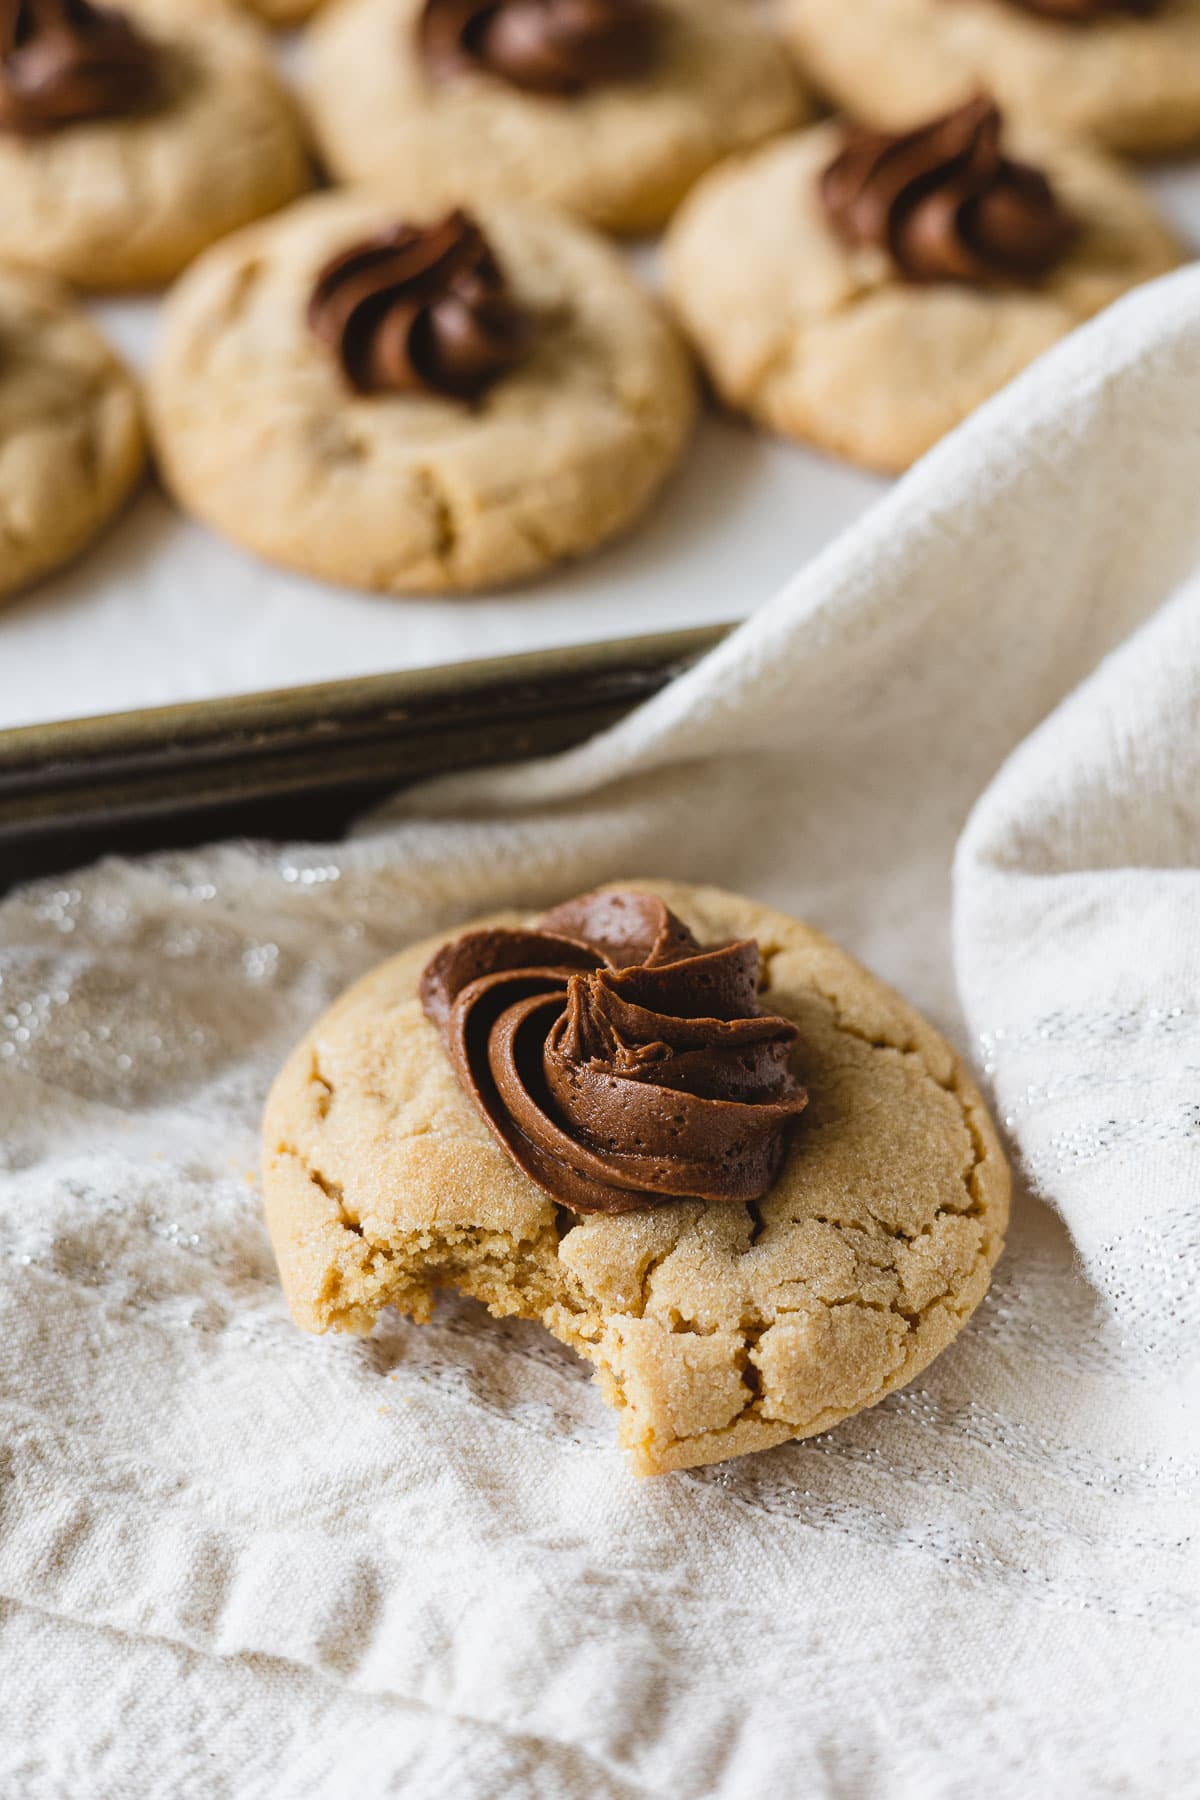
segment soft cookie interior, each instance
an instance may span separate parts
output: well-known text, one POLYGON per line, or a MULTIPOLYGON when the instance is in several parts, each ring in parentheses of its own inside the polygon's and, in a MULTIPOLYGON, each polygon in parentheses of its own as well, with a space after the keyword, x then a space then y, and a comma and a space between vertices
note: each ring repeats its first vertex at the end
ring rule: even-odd
POLYGON ((647 1214, 577 1217, 557 1209, 500 1150, 462 1089, 416 996, 420 973, 434 945, 424 943, 383 965, 342 999, 294 1052, 272 1091, 264 1127, 267 1214, 291 1310, 305 1329, 367 1331, 386 1305, 426 1322, 443 1288, 479 1298, 494 1314, 534 1318, 593 1363, 634 1469, 642 1475, 695 1466, 823 1430, 908 1380, 950 1341, 984 1293, 1002 1242, 1008 1207, 1008 1170, 982 1100, 949 1046, 896 996, 810 927, 716 890, 642 881, 620 884, 658 892, 704 942, 754 934, 764 952, 764 1005, 795 1021, 794 1069, 811 1096, 778 1181, 757 1205, 679 1202, 647 1214))

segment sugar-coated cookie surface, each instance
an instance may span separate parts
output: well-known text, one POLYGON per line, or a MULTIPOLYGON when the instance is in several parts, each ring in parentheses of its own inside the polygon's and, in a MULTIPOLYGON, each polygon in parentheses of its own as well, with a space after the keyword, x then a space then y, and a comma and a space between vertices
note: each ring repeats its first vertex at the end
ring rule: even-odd
POLYGON ((1015 153, 1043 168, 1079 226, 1075 241, 1053 272, 1031 286, 907 283, 885 252, 872 248, 848 248, 832 230, 821 200, 818 181, 843 142, 842 127, 831 122, 780 139, 718 168, 698 184, 668 230, 665 256, 667 293, 722 399, 772 429, 884 471, 900 472, 1066 333, 1131 288, 1172 268, 1180 251, 1138 181, 1098 151, 1048 138, 1030 127, 1007 132, 1015 153))
POLYGON ((1009 114, 1132 153, 1169 153, 1200 142, 1200 0, 1168 0, 1148 17, 1112 13, 1077 24, 1047 21, 1006 0, 782 0, 781 27, 813 81, 834 102, 870 124, 898 130, 954 106, 985 87, 1009 114))
POLYGON ((167 301, 160 351, 149 382, 152 423, 164 475, 183 505, 261 555, 332 581, 390 593, 457 591, 509 582, 591 549, 632 522, 652 498, 686 444, 696 407, 691 363, 672 324, 607 244, 576 224, 541 209, 499 204, 474 209, 517 301, 536 325, 535 347, 515 369, 471 403, 415 393, 360 396, 349 390, 334 357, 315 339, 306 315, 318 271, 336 253, 395 222, 398 209, 377 197, 344 192, 316 197, 222 243, 201 259, 167 301))
POLYGON ((0 131, 0 256, 51 272, 84 287, 102 289, 151 286, 167 282, 213 240, 291 200, 309 184, 310 172, 297 112, 275 73, 261 29, 212 3, 185 11, 166 0, 141 0, 128 10, 161 57, 162 96, 158 103, 132 115, 83 119, 28 137, 0 131))
MULTIPOLYGON (((756 1205, 678 1201, 649 1213, 582 1217, 572 1224, 501 1150, 458 1080, 418 997, 418 979, 437 941, 413 947, 351 988, 300 1044, 274 1084, 264 1120, 264 1186, 268 1221, 290 1309, 304 1329, 367 1331, 385 1305, 427 1321, 440 1288, 455 1288, 481 1299, 494 1313, 534 1317, 593 1363, 634 1470, 645 1475, 712 1462, 822 1431, 909 1380, 950 1342, 985 1292, 1003 1241, 1009 1203, 1009 1172, 984 1102, 954 1052, 912 1009, 820 933, 780 913, 718 890, 642 879, 614 884, 660 895, 704 945, 753 935, 763 951, 762 1005, 798 1027, 791 1066, 810 1096, 779 1178, 756 1205)), ((508 915, 487 923, 532 924, 531 918, 508 915)))
POLYGON ((121 507, 142 474, 145 447, 134 381, 91 324, 53 281, 5 270, 0 275, 0 599, 77 555, 121 507))
POLYGON ((341 0, 319 17, 311 32, 311 100, 318 139, 330 167, 342 178, 379 183, 398 204, 447 205, 488 196, 528 197, 558 205, 605 229, 634 233, 659 227, 700 174, 727 153, 800 121, 808 114, 784 48, 738 0, 659 0, 661 53, 645 76, 595 85, 570 96, 531 94, 493 75, 473 71, 446 80, 430 72, 417 48, 416 33, 422 0, 341 0))

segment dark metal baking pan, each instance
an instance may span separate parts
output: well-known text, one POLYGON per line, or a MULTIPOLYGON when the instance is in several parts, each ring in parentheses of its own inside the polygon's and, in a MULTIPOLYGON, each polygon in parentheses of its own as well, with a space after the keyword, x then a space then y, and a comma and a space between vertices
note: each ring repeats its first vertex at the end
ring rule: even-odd
POLYGON ((276 837, 335 836, 356 811, 403 785, 438 773, 541 756, 583 741, 653 694, 720 641, 732 627, 724 625, 594 644, 0 731, 0 888, 34 873, 70 867, 106 850, 163 847, 248 831, 276 837))

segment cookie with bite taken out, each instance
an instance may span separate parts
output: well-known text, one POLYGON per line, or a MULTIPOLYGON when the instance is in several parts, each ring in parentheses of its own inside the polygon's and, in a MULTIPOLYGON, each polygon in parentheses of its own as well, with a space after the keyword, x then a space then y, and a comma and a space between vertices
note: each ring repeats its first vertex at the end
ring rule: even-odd
POLYGON ((539 917, 509 913, 404 952, 365 978, 315 1024, 275 1081, 264 1121, 264 1187, 268 1222, 291 1312, 304 1329, 366 1332, 388 1305, 424 1322, 444 1288, 478 1297, 494 1314, 535 1318, 593 1364, 634 1471, 647 1475, 709 1463, 823 1431, 906 1382, 949 1344, 985 1292, 1002 1245, 1010 1196, 1008 1169, 982 1098, 955 1053, 911 1008, 820 933, 792 918, 715 888, 637 880, 574 899, 539 917))

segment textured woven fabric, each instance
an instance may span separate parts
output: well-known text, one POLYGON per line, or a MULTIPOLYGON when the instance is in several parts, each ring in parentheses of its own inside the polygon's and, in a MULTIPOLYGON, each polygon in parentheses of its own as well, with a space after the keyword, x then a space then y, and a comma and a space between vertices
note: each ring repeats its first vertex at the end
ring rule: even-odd
POLYGON ((0 1793, 27 1796, 720 1795, 876 1796, 1195 1794, 1200 1640, 1198 1311, 1200 1302, 1200 275, 1186 272, 1134 297, 1061 347, 960 431, 711 658, 605 737, 546 765, 453 778, 401 799, 338 848, 224 848, 88 870, 18 892, 0 907, 0 1793), (718 1468, 636 1484, 619 1463, 609 1418, 582 1365, 543 1333, 450 1299, 426 1329, 389 1319, 369 1341, 304 1339, 284 1313, 255 1194, 256 1121, 269 1076, 295 1037, 345 982, 414 937, 497 904, 550 902, 599 880, 641 872, 721 882, 813 918, 906 992, 985 1068, 1026 1183, 993 1292, 961 1339, 911 1387, 824 1437, 718 1468))

